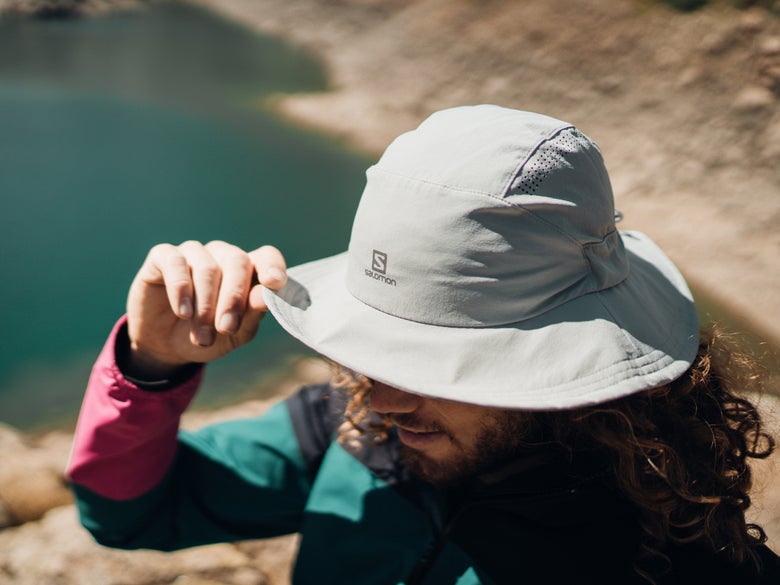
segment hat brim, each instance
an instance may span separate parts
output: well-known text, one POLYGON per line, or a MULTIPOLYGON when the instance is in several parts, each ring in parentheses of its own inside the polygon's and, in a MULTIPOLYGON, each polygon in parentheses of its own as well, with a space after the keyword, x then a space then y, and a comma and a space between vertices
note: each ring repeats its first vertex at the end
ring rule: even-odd
POLYGON ((674 265, 649 238, 638 232, 621 233, 630 261, 629 275, 623 282, 606 290, 584 295, 534 318, 501 326, 479 327, 444 327, 406 320, 375 309, 354 298, 345 286, 346 253, 291 268, 287 285, 280 292, 263 291, 270 311, 287 332, 328 359, 359 373, 402 390, 426 396, 500 408, 539 410, 565 409, 600 403, 665 384, 682 375, 695 357, 698 345, 698 324, 690 291, 674 265))

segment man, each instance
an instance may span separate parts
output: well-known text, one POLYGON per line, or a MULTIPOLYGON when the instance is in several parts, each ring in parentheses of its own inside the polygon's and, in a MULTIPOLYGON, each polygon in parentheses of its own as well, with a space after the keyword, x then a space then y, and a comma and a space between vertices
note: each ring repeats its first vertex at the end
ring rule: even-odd
POLYGON ((736 395, 714 363, 715 342, 700 336, 690 292, 676 268, 644 234, 617 232, 610 183, 597 147, 572 125, 544 116, 489 105, 443 110, 395 141, 369 173, 347 252, 286 271, 282 254, 270 246, 246 253, 224 242, 154 247, 130 288, 126 318, 119 322, 92 372, 69 468, 83 521, 101 543, 121 547, 173 548, 298 532, 303 535, 294 573, 295 583, 423 584, 608 583, 778 583, 778 560, 766 546, 762 529, 745 523, 750 475, 747 458, 767 456, 774 448, 753 405, 736 395), (177 436, 178 419, 197 387, 202 366, 250 340, 268 309, 289 332, 343 368, 333 384, 306 388, 259 419, 240 420, 177 436))

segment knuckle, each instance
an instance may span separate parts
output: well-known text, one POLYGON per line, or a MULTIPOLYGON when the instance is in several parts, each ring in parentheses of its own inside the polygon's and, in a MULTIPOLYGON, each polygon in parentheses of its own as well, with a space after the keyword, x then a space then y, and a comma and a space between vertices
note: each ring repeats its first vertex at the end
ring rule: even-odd
POLYGON ((220 305, 223 311, 237 310, 243 310, 247 302, 246 295, 243 290, 234 289, 221 292, 220 305))
POLYGON ((215 313, 215 306, 214 302, 210 300, 199 300, 196 304, 196 313, 200 321, 210 323, 215 313))
POLYGON ((181 294, 187 293, 190 289, 191 285, 191 281, 183 277, 173 279, 166 285, 168 289, 176 293, 181 294))
POLYGON ((279 249, 271 245, 264 245, 256 250, 253 255, 253 258, 258 262, 263 264, 276 265, 285 267, 286 263, 284 257, 279 249))
POLYGON ((193 280, 194 293, 197 298, 199 303, 204 304, 215 304, 219 291, 219 280, 214 277, 212 273, 206 274, 198 274, 193 280))
POLYGON ((212 256, 208 255, 201 260, 202 264, 201 268, 204 272, 217 277, 221 274, 221 268, 219 264, 212 256))
POLYGON ((185 257, 175 248, 167 253, 165 257, 165 263, 172 268, 180 270, 187 267, 187 261, 185 257))
POLYGON ((168 243, 158 243, 150 248, 147 254, 147 261, 150 261, 158 263, 176 251, 176 248, 172 245, 168 243))
POLYGON ((223 241, 213 241, 206 244, 206 249, 224 262, 231 261, 238 259, 248 258, 248 256, 244 250, 237 246, 223 241))
POLYGON ((237 246, 221 240, 210 240, 204 247, 208 250, 214 253, 221 254, 231 251, 236 250, 240 250, 237 246))
POLYGON ((149 253, 158 253, 168 251, 175 248, 170 243, 166 243, 158 243, 152 246, 149 253))
POLYGON ((235 254, 231 254, 225 257, 223 261, 223 264, 226 269, 242 272, 248 271, 251 265, 250 257, 242 252, 235 254))
POLYGON ((202 248, 196 252, 191 254, 187 254, 185 259, 194 276, 211 279, 215 278, 215 274, 218 276, 221 272, 219 264, 215 258, 209 253, 202 248))

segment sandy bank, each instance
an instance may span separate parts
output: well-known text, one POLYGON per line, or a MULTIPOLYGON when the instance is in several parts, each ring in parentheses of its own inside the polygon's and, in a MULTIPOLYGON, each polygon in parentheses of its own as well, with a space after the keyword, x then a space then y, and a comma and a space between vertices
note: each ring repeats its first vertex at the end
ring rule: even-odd
POLYGON ((343 0, 335 3, 312 0, 192 0, 259 31, 284 36, 322 56, 333 84, 329 93, 284 97, 274 105, 292 118, 334 134, 362 149, 378 154, 396 134, 411 128, 434 110, 454 105, 486 102, 539 111, 574 122, 600 144, 612 177, 618 206, 627 216, 623 227, 647 232, 673 257, 693 283, 747 320, 750 326, 780 346, 780 91, 780 21, 764 11, 740 11, 719 6, 684 15, 637 0, 555 0, 471 2, 464 0, 343 0))

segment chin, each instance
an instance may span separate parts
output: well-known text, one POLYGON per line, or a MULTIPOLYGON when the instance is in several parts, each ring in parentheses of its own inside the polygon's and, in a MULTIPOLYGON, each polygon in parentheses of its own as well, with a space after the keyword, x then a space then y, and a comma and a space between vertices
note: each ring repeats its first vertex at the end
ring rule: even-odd
POLYGON ((462 463, 457 461, 444 462, 436 460, 416 450, 403 446, 401 446, 401 457, 404 464, 409 471, 423 480, 439 488, 449 488, 459 485, 472 474, 468 470, 463 468, 462 463))

